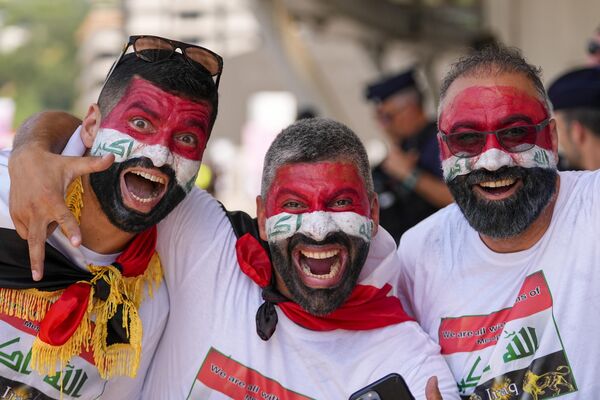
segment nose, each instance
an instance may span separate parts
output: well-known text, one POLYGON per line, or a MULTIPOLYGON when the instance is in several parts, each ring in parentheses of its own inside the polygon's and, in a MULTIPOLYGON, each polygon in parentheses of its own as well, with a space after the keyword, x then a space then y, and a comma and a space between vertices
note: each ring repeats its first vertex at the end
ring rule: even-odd
POLYGON ((335 222, 328 213, 322 211, 319 211, 308 214, 304 214, 299 232, 316 241, 321 241, 325 239, 329 233, 339 230, 339 228, 335 222))
POLYGON ((153 161, 154 166, 159 168, 165 165, 171 165, 173 162, 173 155, 169 148, 162 145, 153 145, 145 147, 143 156, 148 158, 153 161))
POLYGON ((506 152, 498 148, 491 148, 488 150, 483 152, 479 157, 475 163, 473 169, 475 170, 480 169, 484 169, 490 171, 495 171, 503 167, 508 166, 514 166, 514 162, 511 156, 506 152))

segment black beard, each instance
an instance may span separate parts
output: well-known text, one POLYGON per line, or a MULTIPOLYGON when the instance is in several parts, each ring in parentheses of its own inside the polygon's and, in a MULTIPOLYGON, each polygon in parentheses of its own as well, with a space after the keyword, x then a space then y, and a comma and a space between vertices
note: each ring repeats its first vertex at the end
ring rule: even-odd
POLYGON ((522 233, 537 219, 548 204, 556 189, 557 172, 555 169, 539 168, 504 167, 496 171, 478 170, 455 178, 447 184, 456 202, 470 225, 479 233, 493 238, 502 239, 513 237, 522 233), (521 178, 523 185, 513 196, 503 200, 489 201, 478 197, 473 191, 472 186, 480 182, 496 180, 505 178, 521 178))
POLYGON ((280 276, 291 294, 294 301, 310 314, 321 316, 329 314, 341 306, 347 299, 356 285, 359 276, 368 254, 369 243, 360 238, 353 237, 337 231, 320 242, 315 241, 301 234, 296 234, 286 241, 269 242, 270 249, 274 268, 280 276), (339 243, 348 250, 347 266, 339 283, 336 287, 315 289, 305 285, 302 281, 292 259, 292 250, 300 244, 311 244, 322 245, 339 243))
POLYGON ((122 171, 133 166, 140 166, 148 168, 154 168, 151 160, 144 158, 135 158, 119 163, 115 163, 108 169, 104 171, 90 174, 90 183, 103 211, 107 216, 110 222, 120 230, 131 233, 139 233, 156 224, 172 211, 174 207, 182 201, 186 194, 182 187, 177 184, 174 170, 168 166, 158 168, 169 177, 169 182, 165 193, 159 203, 148 213, 140 213, 125 206, 123 202, 120 184, 120 176, 122 171))

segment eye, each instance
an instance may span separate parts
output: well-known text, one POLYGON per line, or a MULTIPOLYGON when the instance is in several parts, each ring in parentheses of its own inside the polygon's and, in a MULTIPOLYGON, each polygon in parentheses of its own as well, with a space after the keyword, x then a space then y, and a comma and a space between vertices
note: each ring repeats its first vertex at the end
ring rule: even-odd
POLYGON ((191 133, 182 133, 184 134, 179 134, 175 136, 175 140, 180 144, 187 147, 194 147, 194 148, 198 146, 198 139, 196 135, 191 133))
POLYGON ((130 120, 130 125, 131 125, 137 130, 141 132, 149 132, 153 130, 153 127, 151 123, 147 120, 141 117, 135 117, 130 120))
POLYGON ((298 201, 294 200, 287 200, 289 201, 285 201, 282 206, 284 209, 295 210, 303 209, 304 208, 304 204, 298 201))
POLYGON ((332 202, 331 207, 336 208, 342 208, 347 207, 352 205, 352 200, 350 199, 345 198, 341 199, 338 199, 332 202))
POLYGON ((458 133, 450 135, 452 140, 456 143, 466 144, 470 144, 479 142, 483 139, 484 134, 480 132, 461 132, 463 133, 458 133))

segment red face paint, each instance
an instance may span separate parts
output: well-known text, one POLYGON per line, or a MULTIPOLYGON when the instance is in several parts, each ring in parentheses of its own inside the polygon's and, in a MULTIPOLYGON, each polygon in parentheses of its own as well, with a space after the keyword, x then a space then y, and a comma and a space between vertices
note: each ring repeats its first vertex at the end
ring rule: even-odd
POLYGON ((318 162, 316 163, 302 163, 285 165, 279 168, 268 192, 265 209, 267 218, 283 212, 296 214, 318 211, 341 212, 353 212, 370 218, 370 203, 364 181, 354 164, 342 162, 318 162))
MULTIPOLYGON (((539 99, 513 86, 499 86, 471 86, 461 91, 445 105, 439 121, 440 129, 445 133, 450 134, 473 130, 487 132, 518 125, 537 124, 549 117, 543 103, 539 99)), ((550 129, 547 127, 538 134, 536 145, 552 152, 552 141, 550 129)), ((494 135, 488 135, 486 144, 482 153, 494 148, 507 152, 498 142, 494 135)), ((442 161, 453 156, 444 142, 440 140, 442 161)))
POLYGON ((147 81, 139 78, 134 78, 121 99, 101 123, 101 128, 113 129, 129 135, 139 141, 149 145, 161 145, 167 148, 173 153, 194 161, 201 161, 208 138, 211 107, 207 104, 192 101, 164 91, 147 81))

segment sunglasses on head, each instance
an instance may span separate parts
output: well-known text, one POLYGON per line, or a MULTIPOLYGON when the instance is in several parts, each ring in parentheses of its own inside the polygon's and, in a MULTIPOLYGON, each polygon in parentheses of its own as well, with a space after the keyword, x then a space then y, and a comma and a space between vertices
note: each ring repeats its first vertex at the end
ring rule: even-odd
POLYGON ((552 121, 548 118, 537 124, 529 124, 509 127, 490 132, 472 131, 464 131, 452 134, 448 134, 440 130, 441 137, 447 145, 451 153, 460 158, 467 158, 475 156, 481 153, 485 146, 488 135, 494 135, 502 147, 509 152, 516 153, 527 151, 533 148, 536 142, 538 133, 541 131, 552 121))
POLYGON ((223 61, 222 57, 210 50, 203 47, 160 37, 156 36, 142 35, 130 36, 120 55, 112 66, 106 78, 104 83, 106 83, 126 53, 129 47, 132 46, 137 57, 147 62, 156 62, 168 59, 173 56, 176 50, 180 50, 182 55, 191 65, 198 66, 198 65, 215 79, 215 86, 218 87, 223 66, 223 61))

